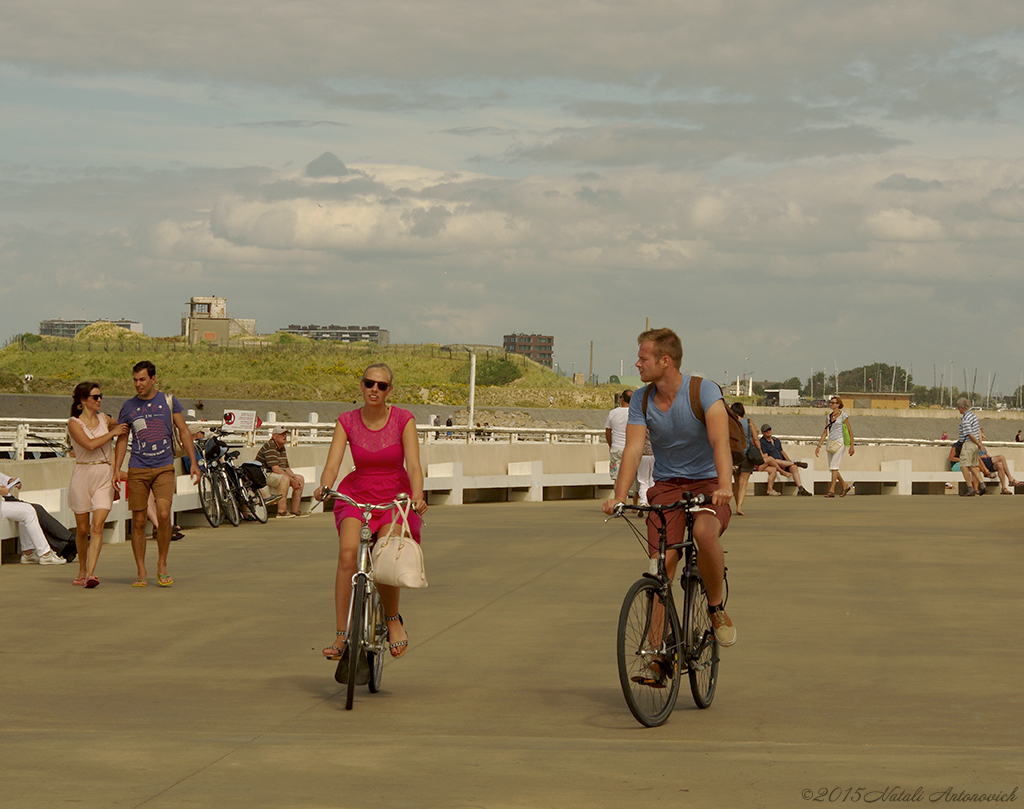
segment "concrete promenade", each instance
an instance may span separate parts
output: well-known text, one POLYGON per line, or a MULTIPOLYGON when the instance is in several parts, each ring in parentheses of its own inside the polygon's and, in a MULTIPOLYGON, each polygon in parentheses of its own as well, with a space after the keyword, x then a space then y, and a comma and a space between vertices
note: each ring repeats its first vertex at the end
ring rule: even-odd
POLYGON ((646 566, 641 549, 621 521, 604 523, 597 502, 501 503, 431 509, 423 537, 430 588, 402 595, 411 648, 402 660, 386 664, 381 694, 360 690, 351 713, 319 650, 333 638, 332 592, 337 541, 331 516, 190 530, 170 551, 174 587, 156 587, 154 544, 150 543, 150 586, 136 589, 129 545, 107 547, 99 561, 100 588, 87 592, 71 585, 75 567, 0 566, 0 751, 0 794, 11 809, 86 807, 325 809, 329 807, 514 807, 799 807, 860 796, 885 804, 921 789, 919 804, 947 803, 945 795, 1006 793, 1024 785, 1024 609, 1024 497, 850 497, 844 499, 748 498, 748 517, 736 518, 725 538, 738 643, 723 652, 718 695, 709 711, 696 710, 684 683, 675 714, 661 729, 642 729, 629 714, 619 690, 613 646, 622 595, 646 566))

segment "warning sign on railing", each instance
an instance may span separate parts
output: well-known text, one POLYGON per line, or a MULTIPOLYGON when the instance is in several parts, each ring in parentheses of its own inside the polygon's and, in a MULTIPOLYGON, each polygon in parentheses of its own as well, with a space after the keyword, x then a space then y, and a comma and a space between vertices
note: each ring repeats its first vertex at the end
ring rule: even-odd
POLYGON ((257 418, 256 411, 232 410, 225 410, 223 417, 224 426, 238 432, 249 432, 253 431, 261 425, 261 420, 257 418))

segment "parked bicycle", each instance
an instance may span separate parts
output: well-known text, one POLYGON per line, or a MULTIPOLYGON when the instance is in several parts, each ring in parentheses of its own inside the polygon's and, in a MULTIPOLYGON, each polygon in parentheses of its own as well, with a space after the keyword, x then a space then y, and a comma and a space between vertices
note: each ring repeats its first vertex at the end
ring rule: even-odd
POLYGON ((238 450, 232 450, 221 438, 227 432, 216 428, 204 441, 202 451, 205 467, 201 471, 199 487, 201 505, 208 522, 214 527, 219 526, 225 518, 236 527, 243 518, 265 523, 268 519, 268 510, 261 491, 266 485, 266 478, 260 463, 246 462, 237 467, 233 462, 240 454, 238 450))
MULTIPOLYGON (((617 633, 617 659, 620 683, 628 708, 642 725, 653 727, 666 722, 675 706, 683 670, 687 672, 692 696, 698 708, 708 708, 714 699, 718 677, 719 647, 709 615, 707 594, 697 566, 697 548, 693 536, 694 514, 712 510, 704 507, 712 501, 709 496, 688 494, 673 504, 638 506, 618 504, 614 516, 625 517, 626 510, 655 515, 659 537, 658 556, 650 559, 650 569, 629 588, 620 612, 617 633), (666 571, 666 553, 672 550, 682 551, 682 572, 680 579, 683 612, 681 620, 672 594, 672 582, 666 571), (686 526, 683 543, 668 545, 666 536, 667 514, 678 509, 685 513, 686 526)), ((629 525, 647 552, 647 537, 628 519, 629 525)), ((728 583, 723 584, 728 598, 728 583)))
POLYGON ((384 612, 374 580, 371 549, 376 537, 368 525, 372 514, 402 507, 409 501, 409 495, 401 493, 391 502, 379 504, 358 503, 346 495, 326 487, 322 491, 325 511, 331 498, 340 499, 358 509, 362 514, 356 571, 353 577, 347 623, 346 652, 339 660, 334 680, 346 686, 346 710, 352 710, 356 685, 367 684, 371 693, 377 693, 381 687, 384 655, 389 646, 384 612))

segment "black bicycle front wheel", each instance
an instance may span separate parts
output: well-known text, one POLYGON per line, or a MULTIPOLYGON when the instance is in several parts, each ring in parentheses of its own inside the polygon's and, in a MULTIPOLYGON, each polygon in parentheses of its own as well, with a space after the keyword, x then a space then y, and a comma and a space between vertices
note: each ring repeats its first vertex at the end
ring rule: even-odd
POLYGON ((348 653, 346 660, 348 667, 346 685, 346 710, 352 710, 356 684, 359 659, 363 653, 362 645, 363 635, 363 602, 366 595, 366 580, 364 574, 357 574, 353 587, 347 643, 348 653))
POLYGON ((679 691, 680 660, 678 640, 681 636, 678 619, 673 605, 662 596, 661 585, 657 580, 645 577, 634 583, 625 597, 619 617, 617 639, 617 659, 621 689, 629 710, 642 725, 652 727, 664 724, 672 713, 679 691))
POLYGON ((215 479, 216 492, 219 500, 221 509, 224 516, 233 526, 238 526, 240 522, 240 515, 238 505, 231 487, 230 481, 227 472, 221 469, 215 479))
POLYGON ((213 481, 209 473, 203 472, 200 477, 198 487, 201 505, 203 512, 211 527, 217 527, 221 524, 223 517, 213 481))
POLYGON ((370 648, 366 653, 370 671, 370 677, 368 685, 370 693, 378 693, 381 687, 383 667, 383 648, 386 644, 387 633, 383 610, 378 593, 374 590, 369 609, 369 619, 367 625, 374 628, 367 638, 370 648))
POLYGON ((719 645, 715 635, 708 611, 708 601, 704 583, 697 574, 684 582, 686 605, 684 613, 686 623, 684 649, 684 663, 688 668, 689 681, 692 695, 696 705, 701 709, 710 707, 714 698, 718 679, 719 655, 719 645))

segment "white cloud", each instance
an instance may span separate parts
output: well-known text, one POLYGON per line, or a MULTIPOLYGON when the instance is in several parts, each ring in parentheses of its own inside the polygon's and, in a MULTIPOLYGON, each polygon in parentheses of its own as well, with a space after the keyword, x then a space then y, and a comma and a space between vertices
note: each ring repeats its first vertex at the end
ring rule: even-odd
POLYGON ((905 208, 879 211, 865 219, 865 228, 872 238, 887 241, 937 241, 944 238, 942 227, 936 220, 930 217, 916 214, 905 208))

